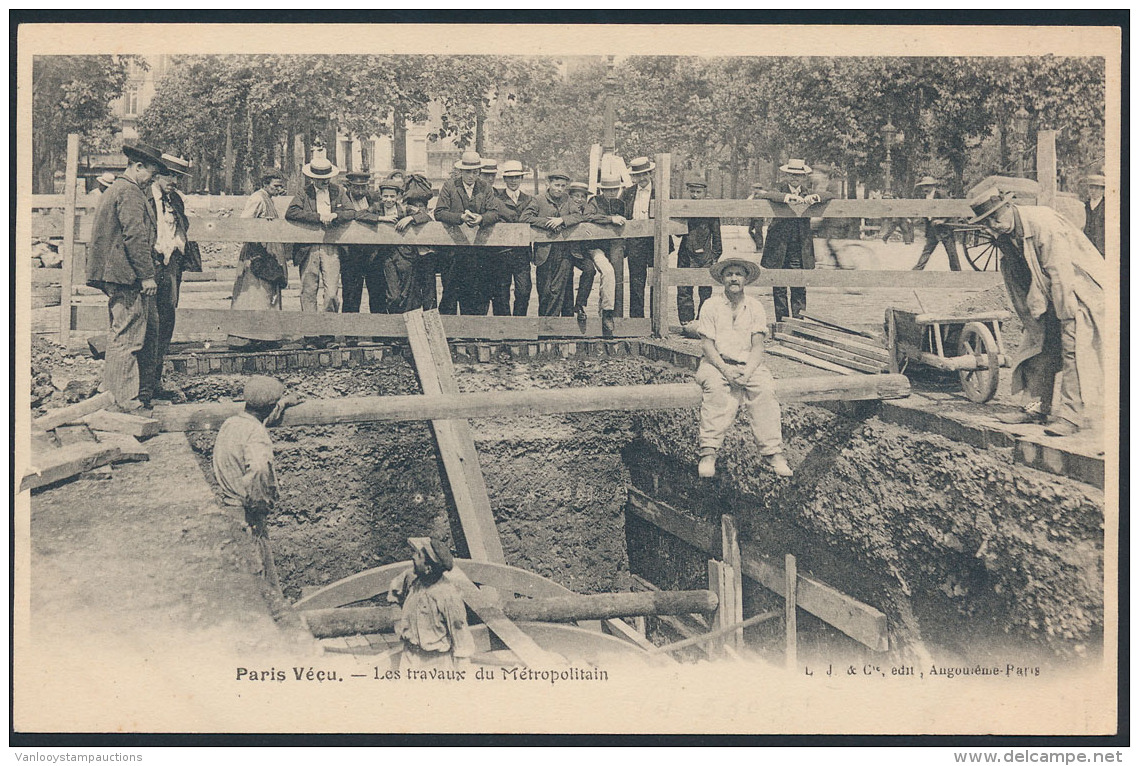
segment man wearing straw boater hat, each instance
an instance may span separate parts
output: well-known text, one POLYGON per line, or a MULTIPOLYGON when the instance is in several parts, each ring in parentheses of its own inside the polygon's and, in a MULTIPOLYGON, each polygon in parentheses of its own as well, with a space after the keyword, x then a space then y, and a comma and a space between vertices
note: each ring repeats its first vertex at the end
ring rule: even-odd
POLYGON ((142 378, 144 382, 140 389, 140 397, 171 399, 179 396, 178 392, 163 389, 161 384, 165 357, 173 334, 183 271, 202 271, 200 251, 197 244, 188 240, 189 223, 185 211, 185 201, 177 187, 178 179, 190 177, 190 163, 183 158, 163 153, 164 168, 152 182, 149 204, 156 223, 156 236, 154 250, 157 310, 159 323, 152 373, 142 378))
POLYGON ((1012 393, 1024 392, 1026 402, 1021 411, 998 417, 1008 423, 1046 423, 1045 433, 1055 436, 1072 436, 1087 425, 1099 425, 1098 413, 1090 418, 1084 412, 1097 409, 1102 401, 1103 379, 1103 330, 1105 314, 1103 287, 1106 274, 1104 259, 1083 233, 1050 207, 1017 205, 993 187, 970 202, 975 215, 968 223, 985 225, 993 233, 1002 255, 1000 267, 1011 302, 1025 327, 1020 346, 1012 360, 1012 393), (1060 374, 1059 405, 1053 403, 1055 375, 1060 374))
MULTIPOLYGON (((764 269, 815 269, 815 257, 810 217, 776 217, 769 226, 760 264, 764 269)), ((780 167, 780 180, 775 191, 762 192, 756 196, 779 203, 813 205, 832 198, 825 190, 817 193, 811 190, 809 179, 811 169, 803 159, 793 158, 780 167)), ((806 310, 807 296, 805 287, 776 287, 772 288, 776 322, 782 321, 789 316, 797 318, 806 310)))
POLYGON ((699 432, 699 477, 710 478, 715 475, 717 453, 734 421, 740 402, 747 402, 753 432, 760 452, 768 466, 779 476, 790 477, 792 472, 783 454, 780 407, 774 393, 774 380, 764 361, 763 343, 767 330, 766 314, 758 299, 745 294, 744 287, 758 279, 760 268, 753 262, 738 258, 727 258, 714 263, 709 270, 714 280, 724 286, 723 293, 709 298, 701 307, 696 329, 702 341, 703 357, 695 377, 702 390, 699 432))
MULTIPOLYGON (((436 220, 446 225, 485 228, 501 220, 498 199, 491 185, 480 177, 484 162, 476 151, 466 151, 454 165, 459 177, 446 180, 440 190, 434 214, 436 220)), ((444 314, 486 315, 489 306, 496 255, 494 248, 464 247, 452 247, 441 259, 443 290, 439 311, 444 314)))
MULTIPOLYGON (((151 405, 141 394, 141 376, 151 376, 158 335, 154 250, 156 227, 148 196, 150 182, 165 167, 160 150, 140 142, 124 141, 123 148, 128 166, 101 198, 95 212, 86 266, 87 285, 99 288, 108 296, 109 329, 101 390, 113 394, 116 409, 128 411, 151 405)), ((148 379, 147 388, 152 392, 148 379)))
MULTIPOLYGON (((347 223, 355 217, 355 209, 350 205, 342 187, 331 181, 339 175, 339 169, 329 161, 321 149, 314 149, 312 160, 302 167, 302 172, 309 180, 302 193, 295 196, 286 211, 286 220, 329 228, 347 223)), ((340 307, 338 292, 340 285, 342 247, 329 244, 297 244, 294 249, 294 260, 301 272, 301 311, 339 312, 340 307)), ((311 339, 308 345, 326 345, 328 338, 311 339)))
MULTIPOLYGON (((495 316, 523 316, 527 315, 533 282, 531 272, 532 248, 528 245, 503 249, 498 253, 492 293, 492 309, 495 316), (511 286, 513 282, 513 309, 511 309, 511 286)), ((505 188, 496 188, 502 222, 517 223, 521 221, 521 214, 533 198, 522 189, 522 180, 526 173, 521 161, 509 160, 502 164, 502 175, 505 188)))
MULTIPOLYGON (((912 270, 924 270, 939 242, 943 245, 948 257, 950 269, 954 271, 961 271, 961 266, 957 251, 954 231, 952 227, 946 226, 946 219, 927 218, 925 228, 925 244, 918 261, 912 270)), ((938 188, 938 181, 930 176, 924 176, 915 186, 917 192, 923 199, 945 199, 946 195, 938 188)))
POLYGON ((1092 174, 1085 179, 1088 189, 1088 199, 1085 204, 1085 220, 1084 233, 1102 255, 1105 255, 1105 226, 1104 201, 1105 177, 1101 174, 1092 174))
MULTIPOLYGON (((651 174, 657 166, 647 157, 636 157, 629 163, 628 171, 634 185, 622 192, 621 198, 625 206, 624 217, 629 220, 644 220, 653 219, 655 191, 651 174)), ((629 317, 644 318, 645 292, 648 268, 652 265, 654 258, 654 243, 652 238, 635 238, 624 240, 629 273, 629 317)), ((618 295, 616 301, 618 316, 621 311, 622 296, 618 295)))

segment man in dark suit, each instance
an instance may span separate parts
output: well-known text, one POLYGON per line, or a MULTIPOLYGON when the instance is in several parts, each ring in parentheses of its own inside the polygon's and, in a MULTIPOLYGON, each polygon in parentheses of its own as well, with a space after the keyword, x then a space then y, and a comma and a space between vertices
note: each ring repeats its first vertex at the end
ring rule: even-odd
MULTIPOLYGON (((377 247, 366 245, 345 245, 341 259, 342 269, 342 313, 360 313, 362 295, 366 283, 368 291, 370 313, 378 314, 387 312, 386 302, 387 290, 383 261, 377 247)), ((379 214, 376 210, 380 203, 379 196, 372 193, 369 187, 371 176, 370 172, 348 172, 346 176, 347 205, 355 210, 355 220, 371 224, 377 223, 379 214)), ((393 180, 385 181, 402 192, 402 181, 393 180)))
MULTIPOLYGON (((629 317, 644 318, 645 290, 647 279, 647 270, 654 260, 654 240, 650 238, 625 239, 625 253, 629 271, 629 317)), ((639 157, 632 160, 629 166, 629 174, 635 184, 622 192, 621 199, 625 206, 625 218, 629 220, 647 220, 653 218, 655 193, 652 180, 652 172, 657 166, 646 157, 639 157)), ((620 315, 620 297, 614 309, 620 315)))
MULTIPOLYGON (((815 258, 810 217, 776 217, 769 226, 760 265, 766 269, 815 269, 815 258)), ((786 164, 780 167, 781 175, 777 190, 763 193, 761 197, 774 202, 789 204, 794 203, 812 205, 831 199, 831 195, 824 191, 816 193, 811 190, 808 177, 812 169, 801 159, 790 159, 786 164)), ((781 321, 789 316, 798 317, 805 311, 807 302, 805 287, 772 287, 776 322, 781 321)))
MULTIPOLYGON (((513 281, 513 316, 523 316, 527 315, 532 285, 531 268, 532 248, 528 246, 504 248, 497 254, 493 281, 492 308, 494 316, 511 316, 511 285, 513 281)), ((494 190, 499 200, 501 221, 515 224, 521 221, 521 214, 533 198, 521 189, 522 180, 525 174, 522 162, 510 159, 502 165, 502 174, 505 188, 494 190)))
MULTIPOLYGON (((434 214, 436 221, 452 226, 485 227, 493 225, 502 218, 498 198, 490 185, 480 177, 483 161, 476 151, 463 152, 461 159, 453 165, 459 172, 459 177, 447 180, 441 188, 434 214)), ((443 261, 442 273, 443 291, 439 311, 443 314, 486 315, 490 300, 494 253, 489 248, 455 247, 443 261)))
POLYGON ((1086 178, 1089 198, 1085 204, 1085 225, 1083 231, 1101 255, 1105 255, 1105 226, 1104 201, 1105 179, 1104 175, 1091 175, 1086 178))
MULTIPOLYGON (((763 218, 750 218, 748 226, 748 233, 755 246, 755 252, 761 253, 764 246, 764 227, 767 221, 763 218)), ((762 199, 766 191, 765 186, 762 182, 756 182, 751 185, 751 192, 746 199, 762 199)))
MULTIPOLYGON (((566 287, 571 281, 573 273, 573 260, 570 243, 562 241, 536 244, 534 250, 540 316, 561 316, 565 305, 566 287)), ((548 185, 546 193, 532 198, 521 214, 521 221, 534 227, 555 233, 584 221, 584 214, 575 212, 567 191, 571 179, 566 172, 555 170, 548 174, 548 185)))
MULTIPOLYGON (((690 268, 707 269, 718 261, 723 251, 720 218, 687 218, 688 233, 681 238, 677 253, 677 268, 690 268)), ((695 305, 692 286, 677 287, 677 314, 682 326, 693 322, 698 315, 700 306, 711 297, 713 291, 711 286, 701 286, 697 289, 700 300, 699 306, 695 305)), ((695 173, 686 178, 685 187, 691 199, 703 199, 707 191, 707 183, 701 174, 695 173)))
MULTIPOLYGON (((961 271, 961 266, 957 251, 955 236, 952 228, 945 225, 946 219, 926 218, 925 243, 918 262, 912 270, 924 270, 939 241, 943 246, 949 259, 950 270, 961 271)), ((925 176, 914 186, 924 199, 946 199, 946 195, 937 188, 938 184, 937 180, 930 176, 925 176)))
POLYGON ((87 285, 101 289, 108 297, 109 329, 101 390, 113 394, 117 410, 128 411, 151 405, 140 397, 140 375, 152 371, 158 331, 158 320, 155 296, 157 292, 153 254, 157 228, 147 198, 147 191, 152 180, 165 166, 157 149, 145 144, 127 141, 122 145, 128 166, 102 196, 94 216, 86 266, 87 285))

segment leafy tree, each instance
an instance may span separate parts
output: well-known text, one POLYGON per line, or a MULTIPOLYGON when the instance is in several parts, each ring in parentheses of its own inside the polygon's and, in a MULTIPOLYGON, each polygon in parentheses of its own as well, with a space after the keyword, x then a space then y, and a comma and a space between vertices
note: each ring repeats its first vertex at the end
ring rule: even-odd
POLYGON ((114 122, 109 109, 110 103, 121 96, 127 79, 127 64, 136 57, 101 55, 80 56, 62 55, 47 55, 33 57, 32 98, 33 156, 33 193, 50 193, 54 191, 54 175, 60 168, 66 152, 67 134, 76 133, 88 143, 105 141, 114 122))

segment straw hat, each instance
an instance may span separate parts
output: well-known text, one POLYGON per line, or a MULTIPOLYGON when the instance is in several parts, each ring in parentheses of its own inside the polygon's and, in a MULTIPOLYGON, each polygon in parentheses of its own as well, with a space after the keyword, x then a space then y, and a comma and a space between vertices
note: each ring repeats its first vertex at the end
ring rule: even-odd
POLYGON ((495 176, 498 172, 498 162, 494 159, 483 159, 481 166, 481 173, 487 175, 495 176))
POLYGON ((341 171, 325 157, 318 156, 313 158, 312 162, 305 164, 302 168, 302 173, 306 176, 315 179, 330 179, 336 177, 341 171))
POLYGON ((926 186, 938 186, 939 182, 931 176, 927 176, 922 177, 915 185, 915 188, 926 186))
POLYGON ((101 174, 96 180, 104 188, 108 188, 113 184, 116 177, 114 173, 108 171, 101 174))
POLYGON ((503 163, 502 168, 502 175, 504 178, 509 177, 516 177, 525 175, 526 172, 521 162, 516 160, 510 160, 503 163))
POLYGON ((460 170, 481 170, 483 166, 483 162, 479 154, 474 151, 466 151, 461 155, 461 159, 455 163, 453 167, 460 170))
POLYGON ((803 159, 795 159, 793 158, 779 168, 782 172, 791 174, 804 175, 811 173, 812 171, 811 167, 807 165, 803 159))
POLYGON ((978 195, 969 202, 975 216, 967 222, 972 225, 979 223, 990 216, 998 210, 1011 203, 1011 195, 1002 195, 995 186, 978 195))
POLYGON ((629 175, 638 175, 651 172, 657 167, 648 157, 637 157, 630 162, 628 170, 629 175))
POLYGON ((1087 185, 1094 186, 1105 187, 1105 176, 1101 174, 1092 174, 1094 175, 1089 175, 1084 179, 1087 185))
POLYGON ((603 175, 600 180, 598 187, 600 189, 619 189, 624 185, 619 175, 603 175))
POLYGON ((165 167, 161 151, 151 145, 143 143, 139 141, 129 141, 123 141, 122 150, 130 161, 140 161, 151 162, 163 167, 165 167))
POLYGON ((760 274, 760 269, 759 265, 752 261, 738 258, 726 258, 718 261, 709 267, 710 274, 717 283, 723 284, 723 273, 726 268, 730 266, 737 266, 746 269, 745 284, 750 284, 756 280, 760 274))

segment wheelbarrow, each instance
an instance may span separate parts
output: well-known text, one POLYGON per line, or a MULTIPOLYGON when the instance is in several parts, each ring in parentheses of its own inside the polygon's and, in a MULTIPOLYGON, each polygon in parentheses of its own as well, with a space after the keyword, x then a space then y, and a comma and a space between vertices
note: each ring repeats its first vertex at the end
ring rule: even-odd
POLYGON ((890 307, 886 309, 885 325, 892 373, 904 373, 910 364, 919 364, 949 372, 957 372, 965 395, 974 402, 983 403, 993 398, 998 387, 1000 367, 1009 367, 1009 361, 1002 343, 1001 323, 1012 317, 1007 310, 958 316, 908 312, 890 307), (954 356, 947 355, 947 349, 956 351, 954 356))

